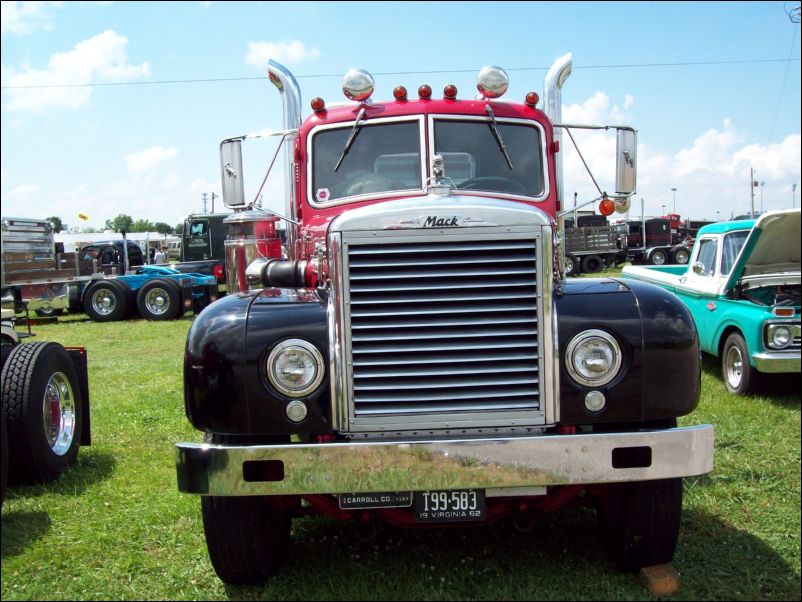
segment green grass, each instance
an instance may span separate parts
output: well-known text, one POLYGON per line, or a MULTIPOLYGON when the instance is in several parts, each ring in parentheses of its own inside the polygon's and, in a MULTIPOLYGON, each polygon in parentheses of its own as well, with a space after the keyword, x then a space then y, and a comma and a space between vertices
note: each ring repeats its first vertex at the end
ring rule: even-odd
MULTIPOLYGON (((201 440, 184 417, 182 395, 182 352, 191 317, 163 324, 137 320, 99 325, 78 315, 35 328, 36 340, 52 340, 88 348, 92 405, 93 446, 81 450, 77 464, 58 481, 47 485, 12 488, 2 510, 2 600, 99 599, 456 599, 649 599, 633 575, 618 573, 607 563, 594 533, 595 518, 592 512, 576 508, 543 516, 531 534, 518 534, 506 523, 473 529, 410 531, 386 528, 372 544, 358 543, 350 525, 326 519, 295 520, 288 566, 267 586, 244 588, 224 586, 214 575, 206 550, 197 497, 177 493, 173 449, 174 442, 201 440)), ((682 531, 674 561, 683 583, 675 599, 800 600, 800 378, 774 379, 763 396, 738 398, 726 394, 717 363, 710 358, 704 362, 703 389, 699 410, 680 421, 684 424, 709 422, 716 425, 716 466, 712 475, 686 480, 682 531)))

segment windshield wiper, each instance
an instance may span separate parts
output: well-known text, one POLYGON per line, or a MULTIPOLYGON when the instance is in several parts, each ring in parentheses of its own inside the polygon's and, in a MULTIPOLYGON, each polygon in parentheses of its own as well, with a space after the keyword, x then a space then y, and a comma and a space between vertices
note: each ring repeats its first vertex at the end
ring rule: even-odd
POLYGON ((494 114, 490 105, 486 105, 486 111, 491 120, 489 125, 496 141, 505 158, 510 170, 513 170, 513 166, 497 126, 496 120, 494 114))
POLYGON ((366 113, 366 109, 363 107, 359 112, 350 133, 342 152, 333 170, 337 172, 340 167, 342 162, 349 151, 359 131, 359 126, 366 113))

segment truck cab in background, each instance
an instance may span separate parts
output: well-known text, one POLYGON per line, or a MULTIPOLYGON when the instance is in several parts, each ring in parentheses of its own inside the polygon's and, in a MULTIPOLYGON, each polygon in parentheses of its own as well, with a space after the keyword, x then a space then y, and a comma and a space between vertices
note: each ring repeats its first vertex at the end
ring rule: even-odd
MULTIPOLYGON (((682 302, 659 287, 614 279, 565 279, 558 236, 562 186, 561 130, 588 126, 561 124, 561 89, 572 68, 570 54, 554 63, 545 79, 544 111, 538 94, 530 91, 520 102, 500 100, 510 83, 503 69, 486 66, 477 76, 478 99, 447 84, 439 98, 427 83, 412 91, 397 85, 390 101, 372 101, 373 77, 352 69, 342 81, 348 104, 328 107, 321 97, 311 100, 312 113, 302 121, 300 89, 290 71, 271 60, 268 75, 284 99, 284 130, 274 133, 285 152, 286 248, 280 242, 275 216, 244 200, 241 144, 252 136, 231 137, 221 144, 222 189, 240 236, 227 240, 227 268, 237 289, 197 316, 188 334, 184 363, 185 411, 190 422, 205 435, 205 442, 176 444, 179 490, 199 495, 207 545, 216 574, 228 584, 267 580, 288 556, 292 518, 323 514, 352 522, 364 539, 383 521, 409 528, 444 524, 479 525, 509 515, 522 530, 534 524, 536 515, 579 502, 598 509, 606 551, 618 566, 630 570, 671 561, 679 531, 683 477, 712 471, 713 426, 676 427, 676 419, 694 410, 700 394, 700 349, 692 318, 682 302)), ((635 191, 636 141, 633 128, 612 125, 618 134, 616 195, 598 198, 601 214, 609 215, 635 191)))

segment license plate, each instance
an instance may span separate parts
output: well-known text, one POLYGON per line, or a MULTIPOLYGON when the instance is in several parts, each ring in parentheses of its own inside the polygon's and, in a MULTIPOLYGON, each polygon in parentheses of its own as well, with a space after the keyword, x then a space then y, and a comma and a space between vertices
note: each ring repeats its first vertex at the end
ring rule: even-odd
POLYGON ((413 509, 414 517, 417 522, 447 522, 480 521, 485 519, 485 490, 447 490, 445 491, 432 491, 416 492, 413 501, 413 509))
POLYGON ((381 508, 386 508, 409 507, 412 503, 412 492, 385 492, 381 493, 361 493, 339 494, 339 508, 348 510, 381 508))

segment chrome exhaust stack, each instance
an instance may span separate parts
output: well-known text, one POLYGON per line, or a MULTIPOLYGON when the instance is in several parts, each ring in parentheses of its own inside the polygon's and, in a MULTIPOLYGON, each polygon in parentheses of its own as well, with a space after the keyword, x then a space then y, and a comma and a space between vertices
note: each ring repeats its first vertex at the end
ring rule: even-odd
MULTIPOLYGON (((282 95, 283 103, 283 129, 288 130, 299 129, 302 122, 301 111, 301 93, 297 81, 288 69, 271 59, 268 64, 268 77, 282 95)), ((294 150, 293 145, 289 144, 285 147, 285 181, 288 191, 285 215, 293 221, 287 223, 287 251, 290 258, 294 258, 298 233, 297 228, 297 218, 294 167, 294 150)))
MULTIPOLYGON (((561 108, 561 88, 572 71, 572 54, 568 53, 555 61, 549 70, 544 80, 544 104, 545 112, 553 124, 562 123, 561 108)), ((560 209, 564 209, 563 196, 563 170, 562 151, 555 156, 557 193, 560 209)), ((554 128, 554 139, 562 147, 562 128, 554 128)))

